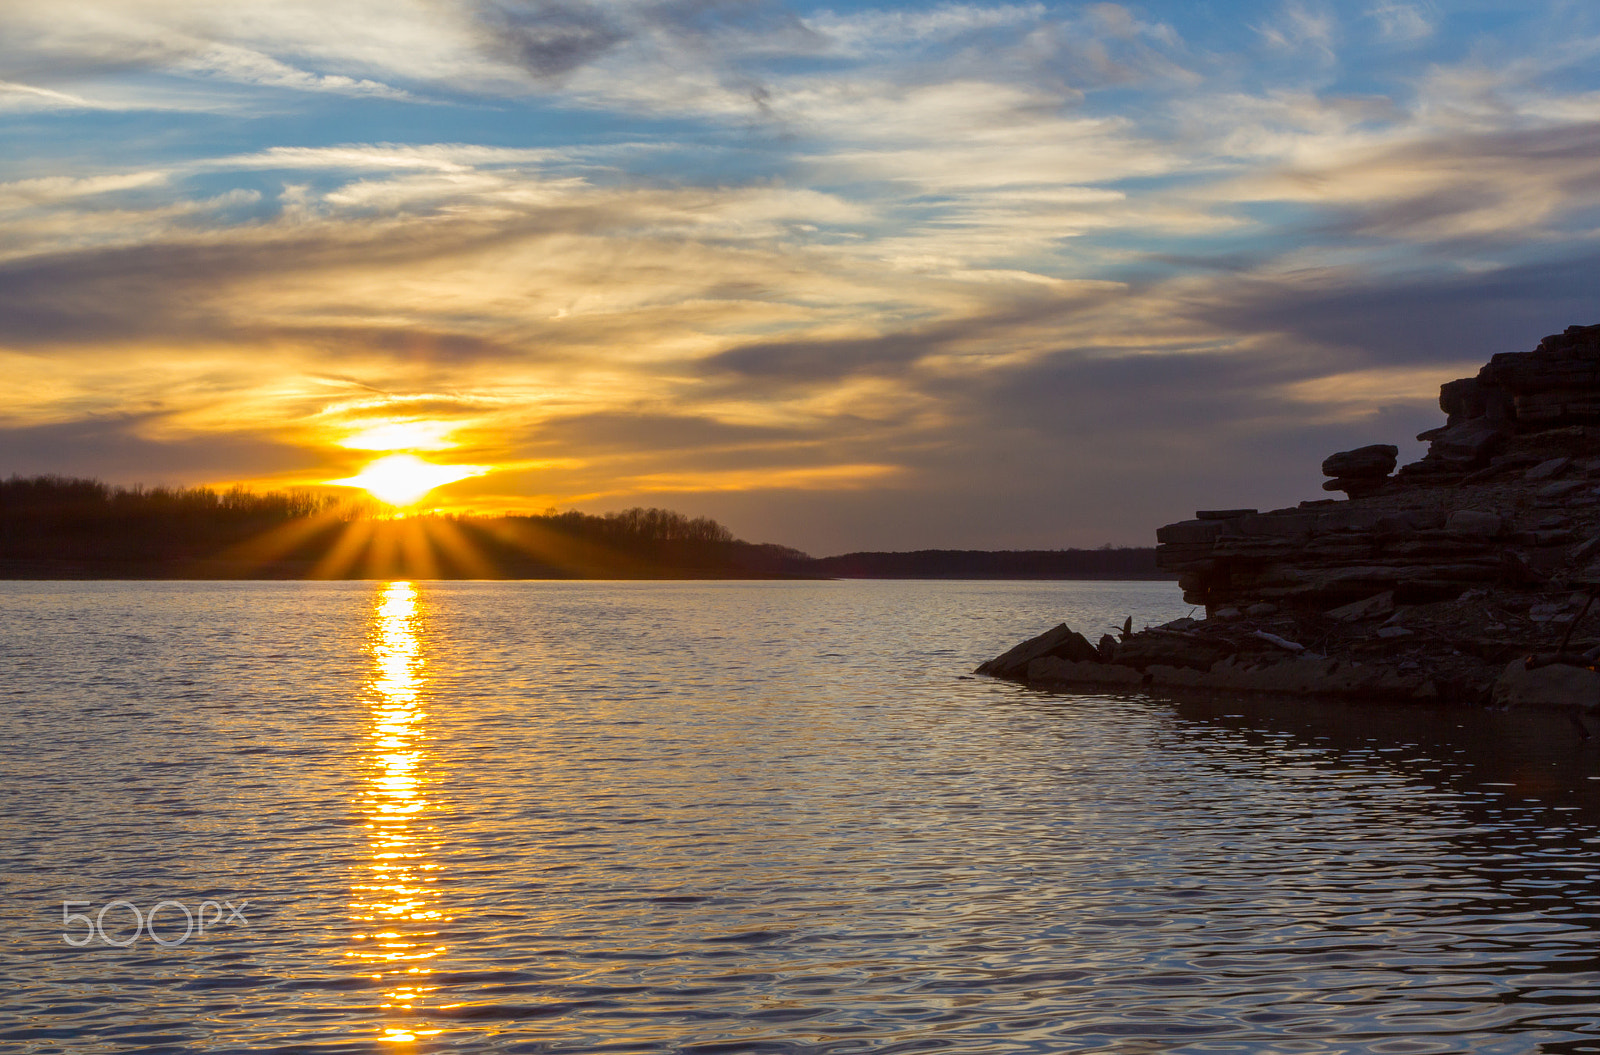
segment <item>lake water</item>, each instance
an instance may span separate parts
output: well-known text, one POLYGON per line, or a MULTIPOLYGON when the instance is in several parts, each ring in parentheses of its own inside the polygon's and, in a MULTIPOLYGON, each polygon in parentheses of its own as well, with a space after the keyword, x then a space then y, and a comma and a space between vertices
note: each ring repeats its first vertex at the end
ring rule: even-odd
POLYGON ((0 583, 0 1048, 7 1051, 1062 1052, 1600 1052, 1600 750, 1563 721, 1535 716, 1045 694, 966 675, 977 662, 1063 619, 1098 635, 1131 614, 1138 625, 1186 614, 1170 583, 160 583, 0 583))

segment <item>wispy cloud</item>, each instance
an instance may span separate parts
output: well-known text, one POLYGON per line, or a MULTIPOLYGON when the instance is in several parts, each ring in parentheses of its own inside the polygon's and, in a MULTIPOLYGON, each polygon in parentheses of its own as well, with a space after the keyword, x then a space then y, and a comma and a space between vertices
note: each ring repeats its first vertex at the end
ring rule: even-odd
POLYGON ((1436 32, 1439 15, 1433 3, 1415 3, 1386 1, 1371 7, 1368 16, 1375 21, 1380 37, 1383 41, 1409 43, 1431 37, 1436 32))
POLYGON ((37 86, 7 81, 0 81, 0 110, 99 109, 102 105, 75 94, 37 86))
POLYGON ((1309 3, 1304 0, 1287 0, 1271 19, 1256 26, 1256 30, 1269 47, 1287 53, 1313 55, 1328 63, 1334 61, 1337 26, 1336 17, 1330 8, 1309 3))

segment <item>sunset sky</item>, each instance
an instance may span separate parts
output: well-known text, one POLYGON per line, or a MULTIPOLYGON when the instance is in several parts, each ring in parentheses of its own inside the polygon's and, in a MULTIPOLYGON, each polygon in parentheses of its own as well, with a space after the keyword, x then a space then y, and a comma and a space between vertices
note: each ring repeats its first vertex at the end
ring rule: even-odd
POLYGON ((290 486, 352 479, 386 456, 442 482, 427 504, 489 511, 658 505, 719 519, 741 536, 826 554, 866 548, 1152 545, 1154 528, 1203 506, 1275 506, 1323 496, 1317 463, 1332 450, 1390 441, 1415 458, 1414 433, 1439 424, 1438 385, 1569 325, 1600 322, 1600 3, 1539 0, 905 5, 485 0, 0 0, 0 474, 65 473, 125 483, 290 486))

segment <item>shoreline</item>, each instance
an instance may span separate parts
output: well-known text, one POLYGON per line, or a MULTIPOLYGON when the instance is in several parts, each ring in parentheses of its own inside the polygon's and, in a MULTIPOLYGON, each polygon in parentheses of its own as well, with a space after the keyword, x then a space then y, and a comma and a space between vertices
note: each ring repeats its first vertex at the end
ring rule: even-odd
POLYGON ((374 571, 368 569, 335 576, 315 575, 316 561, 262 562, 187 559, 164 562, 132 562, 0 559, 0 581, 362 581, 409 580, 432 581, 517 581, 535 579, 582 581, 625 580, 829 581, 1072 582, 1178 582, 1176 573, 1157 571, 1145 574, 1063 574, 1059 575, 987 574, 901 575, 833 574, 792 571, 742 572, 717 569, 673 568, 637 570, 607 569, 607 574, 577 574, 544 565, 509 569, 503 574, 416 574, 416 568, 396 567, 374 571))

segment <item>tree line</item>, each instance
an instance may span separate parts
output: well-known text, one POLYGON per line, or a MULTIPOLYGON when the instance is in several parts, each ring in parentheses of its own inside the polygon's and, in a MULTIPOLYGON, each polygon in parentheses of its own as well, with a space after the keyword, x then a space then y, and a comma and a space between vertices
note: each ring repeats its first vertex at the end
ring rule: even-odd
POLYGON ((113 486, 97 480, 55 476, 14 477, 0 481, 0 577, 409 578, 494 578, 821 577, 860 578, 1158 578, 1153 548, 1034 551, 919 551, 907 553, 855 553, 818 560, 790 547, 745 542, 715 520, 663 509, 638 507, 599 515, 572 511, 510 516, 420 516, 391 520, 385 507, 369 499, 341 499, 323 492, 113 486))
POLYGON ((0 574, 16 577, 111 574, 300 577, 309 573, 337 577, 397 576, 429 570, 448 576, 650 576, 662 574, 802 574, 807 555, 787 548, 746 543, 713 519, 642 506, 599 515, 571 511, 532 516, 464 517, 425 515, 398 521, 385 518, 385 507, 369 499, 342 499, 321 492, 113 486, 97 480, 55 476, 13 477, 0 481, 0 574), (353 557, 329 560, 347 550, 353 557))

